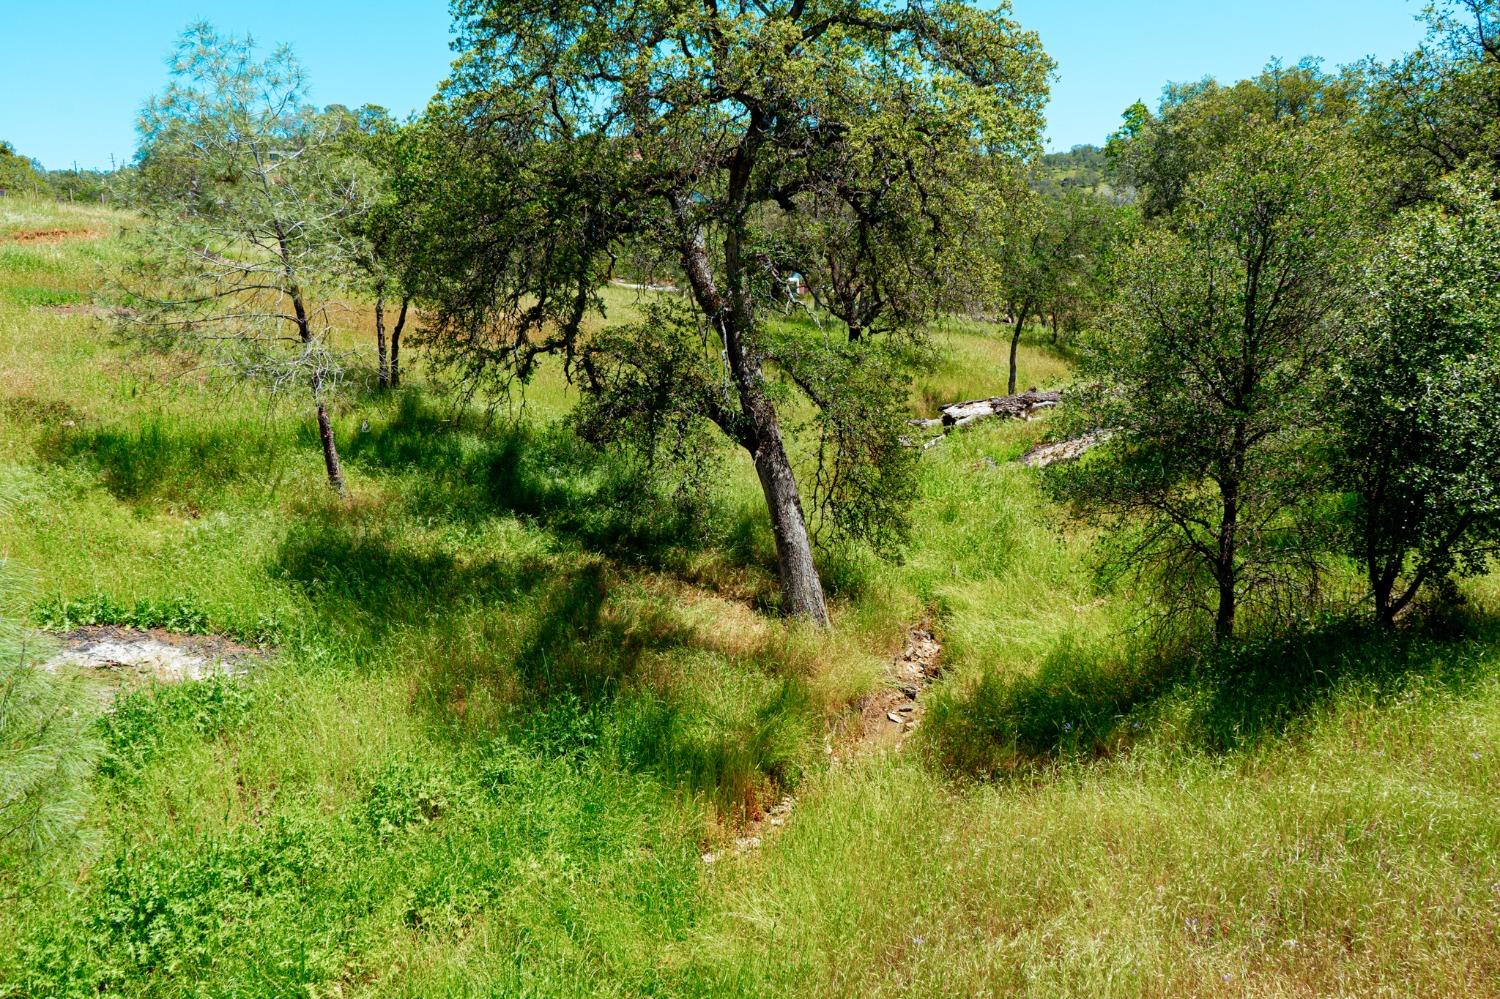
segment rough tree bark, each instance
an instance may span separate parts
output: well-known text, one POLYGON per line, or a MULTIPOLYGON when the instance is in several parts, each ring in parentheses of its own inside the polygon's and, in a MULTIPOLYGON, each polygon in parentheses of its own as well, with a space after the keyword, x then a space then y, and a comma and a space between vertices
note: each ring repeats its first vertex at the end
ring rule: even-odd
POLYGON ((395 325, 392 329, 390 339, 389 378, 388 383, 391 388, 399 387, 401 383, 401 372, 399 360, 400 352, 400 338, 407 319, 410 300, 409 296, 403 296, 395 325))
POLYGON ((346 494, 339 456, 336 448, 333 429, 324 404, 320 401, 316 405, 317 420, 327 476, 331 487, 342 497, 346 494))
MULTIPOLYGON (((746 345, 746 336, 753 331, 753 307, 743 290, 745 285, 738 233, 731 228, 724 240, 727 295, 718 289, 701 227, 689 225, 680 248, 682 264, 698 304, 718 331, 739 402, 738 420, 720 428, 750 452, 765 497, 775 539, 784 613, 827 627, 829 622, 825 599, 813 557, 811 541, 797 483, 784 444, 775 407, 765 393, 761 363, 746 345)), ((672 198, 673 209, 682 220, 686 218, 685 198, 672 198)))
POLYGON ((384 281, 376 284, 376 298, 374 306, 374 312, 377 346, 377 379, 380 389, 388 388, 390 384, 390 376, 388 364, 386 332, 384 322, 384 281))

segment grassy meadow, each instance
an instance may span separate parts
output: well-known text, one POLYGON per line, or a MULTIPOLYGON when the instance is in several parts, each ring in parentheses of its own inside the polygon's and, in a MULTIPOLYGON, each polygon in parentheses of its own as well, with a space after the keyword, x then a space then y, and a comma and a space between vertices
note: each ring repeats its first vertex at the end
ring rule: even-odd
MULTIPOLYGON (((1464 613, 1383 638, 1345 624, 1219 657, 1151 652, 1131 593, 1095 581, 1090 532, 1069 523, 1015 458, 1046 432, 1045 423, 976 426, 926 453, 911 548, 898 563, 842 552, 823 565, 836 627, 824 635, 776 619, 772 537, 748 462, 726 455, 716 531, 637 512, 630 475, 567 431, 568 394, 557 371, 544 371, 514 412, 454 414, 410 352, 410 385, 383 396, 356 370, 335 407, 350 500, 328 494, 308 407, 227 387, 184 358, 136 356, 114 342, 103 310, 125 216, 99 209, 0 198, 0 613, 54 628, 104 608, 165 609, 269 652, 249 677, 140 689, 88 726, 97 747, 76 830, 42 858, 0 866, 0 997, 51 996, 1500 996, 1500 652, 1495 579, 1473 584, 1464 613), (927 619, 943 643, 943 678, 925 694, 926 718, 900 753, 856 753, 860 698, 878 688, 909 627, 927 619), (760 848, 705 863, 787 792, 796 808, 760 848)), ((955 323, 937 331, 943 360, 913 391, 913 411, 1002 389, 1008 341, 996 331, 955 323)), ((1040 331, 1022 346, 1021 385, 1063 385, 1070 365, 1040 331)), ((374 360, 368 309, 347 311, 344 343, 374 360)), ((629 315, 636 293, 610 289, 611 316, 629 315)))

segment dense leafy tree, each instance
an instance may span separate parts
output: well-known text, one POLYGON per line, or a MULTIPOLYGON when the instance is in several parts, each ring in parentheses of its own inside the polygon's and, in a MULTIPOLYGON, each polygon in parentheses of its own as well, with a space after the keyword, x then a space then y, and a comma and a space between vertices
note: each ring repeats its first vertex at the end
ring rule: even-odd
POLYGON ((1332 396, 1337 477, 1354 497, 1351 553, 1365 566, 1378 622, 1389 626, 1426 586, 1446 586, 1454 576, 1481 572, 1500 545, 1500 281, 1500 215, 1493 183, 1470 180, 1445 185, 1437 203, 1412 211, 1382 249, 1370 271, 1370 318, 1359 327, 1339 368, 1336 393, 1332 396))
POLYGON ((13 145, 8 142, 0 141, 0 193, 11 194, 35 193, 43 187, 44 179, 42 174, 31 161, 17 153, 13 145))
POLYGON ((1298 509, 1313 494, 1317 470, 1309 448, 1325 373, 1341 342, 1343 318, 1351 303, 1357 239, 1367 211, 1356 159, 1330 129, 1285 122, 1258 121, 1216 167, 1190 182, 1172 229, 1158 227, 1138 241, 1121 286, 1121 302, 1102 333, 1091 341, 1084 374, 1094 383, 1072 408, 1080 425, 1114 432, 1095 457, 1054 480, 1079 510, 1106 516, 1120 532, 1123 565, 1155 582, 1168 612, 1203 606, 1212 612, 1219 640, 1234 636, 1242 604, 1252 603, 1269 612, 1295 612, 1303 606, 1296 592, 1315 550, 1303 536, 1298 509))
POLYGON ((1217 164, 1223 150, 1270 123, 1319 121, 1329 125, 1352 127, 1361 113, 1362 76, 1356 72, 1327 73, 1316 60, 1308 60, 1290 68, 1274 62, 1255 78, 1224 86, 1210 78, 1191 84, 1169 85, 1155 115, 1139 103, 1126 110, 1124 127, 1112 137, 1106 150, 1121 182, 1140 190, 1143 213, 1149 218, 1162 218, 1177 210, 1193 177, 1217 164))
POLYGON ((139 199, 148 224, 137 234, 138 268, 129 278, 136 302, 126 321, 128 333, 146 345, 194 351, 236 375, 278 391, 298 387, 308 392, 316 414, 329 484, 342 494, 344 481, 326 402, 342 374, 343 360, 332 342, 328 301, 319 297, 346 268, 352 253, 347 218, 366 207, 340 148, 339 118, 318 113, 304 102, 304 75, 288 50, 280 49, 261 60, 249 41, 220 35, 201 23, 185 32, 173 63, 173 83, 142 112, 139 199))
MULTIPOLYGON (((865 382, 867 331, 912 331, 942 300, 923 285, 944 280, 940 263, 974 236, 964 219, 995 209, 989 177, 1010 155, 1035 150, 1050 65, 1035 37, 1009 20, 1007 4, 986 12, 962 3, 802 0, 774 3, 669 1, 646 5, 609 0, 565 4, 461 0, 456 4, 460 60, 426 127, 433 136, 405 185, 419 203, 409 214, 423 235, 413 250, 435 308, 428 339, 452 370, 472 380, 526 378, 542 353, 563 354, 571 371, 584 356, 584 387, 606 395, 623 384, 600 373, 652 362, 653 404, 706 420, 752 457, 771 515, 786 611, 822 622, 826 613, 796 476, 784 441, 779 399, 788 390, 766 375, 772 363, 825 414, 842 409, 826 392, 865 382), (694 329, 713 368, 662 369, 685 351, 601 356, 607 342, 582 355, 579 336, 620 251, 658 245, 691 302, 694 329), (820 353, 769 335, 766 314, 798 276, 818 284, 824 304, 841 318, 856 349, 820 353)), ((657 311, 635 328, 638 340, 682 340, 684 319, 657 311)), ((865 436, 860 449, 866 458, 902 454, 865 436)), ((880 418, 865 425, 886 432, 894 421, 880 418)))
POLYGON ((1426 9, 1429 33, 1422 47, 1391 64, 1369 67, 1372 80, 1364 126, 1372 147, 1392 153, 1405 166, 1398 197, 1408 202, 1424 198, 1438 177, 1472 163, 1500 169, 1500 4, 1493 0, 1443 0, 1426 9))

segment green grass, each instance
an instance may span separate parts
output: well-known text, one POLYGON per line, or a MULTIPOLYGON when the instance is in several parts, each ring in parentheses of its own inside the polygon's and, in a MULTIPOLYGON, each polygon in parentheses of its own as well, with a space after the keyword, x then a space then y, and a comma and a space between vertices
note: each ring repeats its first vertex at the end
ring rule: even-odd
MULTIPOLYGON (((95 773, 71 793, 83 824, 44 856, 0 871, 0 996, 331 996, 1486 995, 1500 978, 1500 707, 1492 577, 1476 582, 1467 616, 1389 641, 1340 627, 1219 657, 1147 646, 1129 593, 1101 590, 1090 570, 1090 535, 1063 519, 1015 457, 1047 430, 1044 422, 974 427, 926 453, 912 547, 898 564, 845 553, 825 564, 837 630, 820 636, 774 618, 772 545, 748 463, 730 458, 709 527, 641 509, 641 483, 618 463, 579 445, 559 424, 572 400, 555 368, 541 371, 517 420, 453 419, 412 358, 412 386, 385 399, 351 387, 334 411, 352 494, 344 505, 326 495, 310 414, 207 382, 187 366, 128 358, 96 315, 33 307, 27 288, 92 302, 119 245, 104 239, 0 244, 0 549, 11 571, 3 614, 54 627, 105 621, 214 630, 275 644, 252 677, 137 691, 87 727, 95 773), (904 753, 830 764, 827 747, 913 623, 931 615, 943 641, 945 674, 904 753), (792 818, 760 851, 701 863, 784 790, 798 795, 792 818)), ((938 331, 944 360, 913 389, 914 411, 1003 390, 1006 335, 957 322, 938 331)), ((112 232, 127 219, 101 210, 0 200, 0 234, 45 228, 112 232)), ((1022 385, 1065 385, 1068 360, 1028 333, 1020 358, 1022 385)), ((345 343, 369 344, 368 316, 349 311, 345 343)), ((611 315, 628 314, 637 296, 610 289, 611 315)))

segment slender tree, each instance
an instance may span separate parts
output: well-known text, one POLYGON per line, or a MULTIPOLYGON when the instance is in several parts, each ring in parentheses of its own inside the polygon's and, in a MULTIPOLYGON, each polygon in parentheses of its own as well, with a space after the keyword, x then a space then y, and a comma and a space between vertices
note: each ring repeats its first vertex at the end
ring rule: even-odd
POLYGON ((1114 434, 1090 461, 1060 473, 1055 482, 1082 513, 1103 516, 1119 530, 1121 565, 1152 580, 1170 612, 1206 606, 1219 641, 1234 637, 1245 602, 1273 612, 1298 612, 1306 606, 1302 590, 1318 549, 1305 536, 1302 506, 1316 494, 1317 467, 1311 449, 1326 372, 1336 355, 1355 286, 1353 268, 1368 210, 1357 160, 1338 135, 1320 127, 1263 122, 1210 173, 1189 184, 1171 229, 1159 228, 1138 242, 1121 284, 1122 302, 1105 329, 1091 341, 1084 372, 1093 383, 1073 409, 1081 426, 1111 428, 1114 434))
MULTIPOLYGON (((1035 149, 1050 66, 1035 37, 1009 20, 1007 3, 987 12, 962 3, 800 0, 773 4, 680 0, 648 5, 608 0, 563 4, 461 0, 456 5, 460 60, 428 127, 444 135, 411 185, 428 207, 415 210, 429 234, 418 251, 436 305, 429 340, 451 367, 468 376, 527 377, 544 352, 576 359, 580 332, 619 251, 648 242, 664 247, 720 367, 715 396, 694 395, 696 410, 750 456, 759 476, 775 537, 785 611, 822 623, 828 619, 799 488, 767 364, 777 362, 764 320, 766 306, 785 299, 788 277, 827 275, 836 259, 843 289, 858 289, 843 317, 856 346, 872 324, 862 302, 908 300, 891 292, 904 248, 916 279, 941 280, 930 268, 943 249, 973 235, 950 223, 978 201, 979 163, 997 167, 1012 154, 1035 149), (870 241, 876 252, 827 252, 842 231, 870 241), (827 240, 776 239, 776 230, 828 225, 827 240)), ((931 307, 886 307, 879 314, 908 329, 931 307)), ((858 349, 844 359, 848 372, 862 355, 858 349)), ((684 386, 698 386, 698 375, 682 373, 684 386)))
POLYGON ((354 176, 340 166, 338 117, 319 114, 305 102, 305 76, 284 46, 261 60, 251 40, 222 36, 202 22, 184 33, 172 64, 172 84, 146 105, 140 119, 138 200, 146 220, 136 235, 137 264, 127 279, 134 306, 125 319, 127 334, 148 346, 194 351, 235 376, 280 391, 301 387, 314 409, 328 482, 342 496, 344 480, 328 408, 328 399, 342 376, 342 360, 332 344, 327 300, 319 297, 346 267, 354 249, 348 238, 348 217, 364 209, 354 176))
POLYGON ((1369 270, 1370 312, 1345 351, 1331 401, 1337 481, 1353 497, 1350 551, 1366 569, 1377 622, 1390 627, 1425 587, 1446 587, 1455 576, 1482 572, 1500 548, 1500 285, 1500 217, 1493 180, 1471 177, 1441 186, 1437 202, 1409 212, 1369 270))

